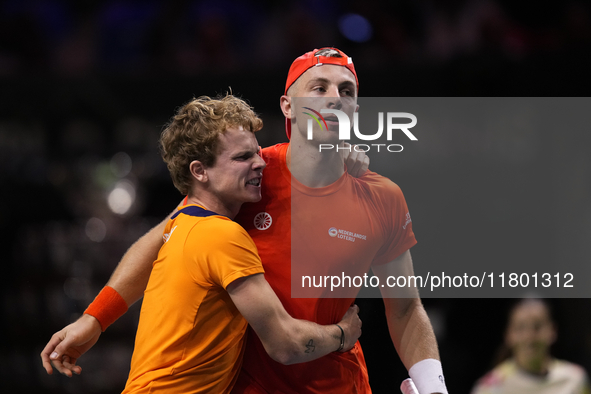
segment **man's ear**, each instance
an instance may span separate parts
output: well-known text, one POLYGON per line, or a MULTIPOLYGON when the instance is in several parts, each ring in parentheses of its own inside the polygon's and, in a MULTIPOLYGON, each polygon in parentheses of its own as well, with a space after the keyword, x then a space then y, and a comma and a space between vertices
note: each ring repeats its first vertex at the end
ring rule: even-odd
POLYGON ((193 178, 200 182, 204 183, 208 181, 208 176, 207 171, 205 167, 200 161, 196 160, 195 160, 191 162, 189 166, 190 172, 193 178))
POLYGON ((286 95, 282 95, 280 99, 280 106, 283 113, 286 118, 291 119, 292 117, 291 113, 292 113, 291 101, 291 97, 286 95))

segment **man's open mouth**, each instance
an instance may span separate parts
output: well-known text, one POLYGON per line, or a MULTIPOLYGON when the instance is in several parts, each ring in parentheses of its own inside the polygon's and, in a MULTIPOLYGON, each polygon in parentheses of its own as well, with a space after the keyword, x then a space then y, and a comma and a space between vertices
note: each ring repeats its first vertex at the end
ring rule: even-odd
POLYGON ((256 178, 252 179, 245 183, 248 185, 260 186, 261 182, 261 178, 256 178))

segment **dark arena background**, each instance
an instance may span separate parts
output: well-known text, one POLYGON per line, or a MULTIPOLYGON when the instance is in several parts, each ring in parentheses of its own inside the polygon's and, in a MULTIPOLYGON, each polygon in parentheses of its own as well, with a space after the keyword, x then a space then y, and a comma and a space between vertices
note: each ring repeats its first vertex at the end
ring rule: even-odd
MULTIPOLYGON (((266 123, 257 136, 261 146, 287 141, 279 101, 292 59, 314 48, 334 45, 353 57, 359 77, 362 97, 555 97, 588 96, 591 88, 591 5, 586 1, 449 0, 445 1, 311 1, 293 2, 251 1, 25 1, 0 1, 0 247, 2 251, 0 389, 6 393, 118 393, 123 389, 129 368, 140 302, 103 334, 96 346, 79 360, 84 372, 72 378, 44 373, 39 354, 53 333, 77 319, 105 283, 128 246, 171 211, 182 197, 174 188, 156 147, 159 133, 176 108, 193 97, 231 92, 248 100, 266 123)), ((535 264, 539 260, 591 262, 591 129, 588 123, 583 133, 562 129, 526 136, 536 148, 522 160, 492 160, 448 143, 441 166, 425 164, 396 169, 393 180, 403 188, 413 218, 413 227, 419 243, 412 250, 414 262, 441 261, 442 267, 458 259, 489 262, 506 257, 535 264)), ((510 299, 427 299, 423 299, 436 333, 450 393, 468 393, 476 380, 492 367, 503 336, 510 299)), ((374 393, 394 393, 407 375, 389 339, 381 299, 359 299, 364 333, 362 339, 374 393)), ((587 299, 552 299, 559 336, 552 354, 591 369, 591 302, 587 299)), ((587 286, 590 278, 575 278, 577 286, 587 286)))

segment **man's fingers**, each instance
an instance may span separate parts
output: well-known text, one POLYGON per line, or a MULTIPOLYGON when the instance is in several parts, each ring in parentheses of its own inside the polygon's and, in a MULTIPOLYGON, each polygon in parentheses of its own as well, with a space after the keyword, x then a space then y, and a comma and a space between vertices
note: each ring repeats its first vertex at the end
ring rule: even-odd
POLYGON ((359 314, 360 309, 358 305, 355 304, 351 307, 353 307, 355 311, 355 315, 357 318, 358 325, 359 329, 359 336, 361 336, 361 333, 362 321, 359 316, 358 314, 359 314))
POLYGON ((61 337, 61 332, 59 332, 54 334, 41 353, 42 363, 47 373, 51 375, 53 372, 51 361, 51 355, 55 352, 56 346, 58 346, 62 340, 61 337))
POLYGON ((370 161, 370 160, 369 156, 366 155, 363 160, 363 165, 362 163, 361 170, 362 174, 361 175, 363 175, 363 173, 369 169, 370 161))
POLYGON ((70 359, 66 356, 64 357, 63 366, 66 368, 70 370, 70 371, 79 375, 81 372, 81 367, 77 365, 76 364, 77 359, 70 359))
POLYGON ((407 379, 403 381, 400 388, 402 393, 405 394, 418 394, 418 390, 416 388, 412 379, 408 378, 407 379))
POLYGON ((355 171, 356 177, 360 177, 369 169, 370 159, 365 153, 359 153, 359 155, 357 158, 355 165, 355 171))
POLYGON ((42 359, 42 364, 47 373, 47 374, 52 375, 53 371, 49 355, 46 350, 49 345, 49 343, 44 350, 43 348, 43 350, 40 355, 42 359))
POLYGON ((363 149, 358 148, 358 146, 344 142, 338 147, 340 148, 339 153, 344 159, 344 162, 347 168, 347 172, 352 176, 358 178, 364 175, 364 173, 368 170, 370 161, 369 157, 367 155, 363 149))
POLYGON ((43 358, 43 354, 42 356, 42 364, 48 375, 52 375, 53 373, 53 369, 51 365, 51 363, 47 357, 47 359, 43 358))
POLYGON ((75 365, 77 359, 71 357, 64 355, 58 359, 50 361, 55 369, 62 374, 68 377, 72 377, 73 373, 80 374, 83 369, 79 366, 75 365))
POLYGON ((356 149, 357 145, 352 145, 351 154, 347 158, 346 162, 349 174, 357 178, 361 177, 368 170, 370 162, 369 156, 362 150, 356 149))
POLYGON ((358 306, 355 304, 354 304, 350 306, 347 312, 343 318, 347 317, 349 314, 353 319, 355 315, 356 316, 358 317, 359 310, 360 310, 358 306))
POLYGON ((60 373, 68 377, 72 377, 72 373, 69 369, 64 366, 61 359, 57 359, 59 360, 52 360, 51 363, 54 368, 60 373))
POLYGON ((351 149, 351 153, 347 156, 346 163, 345 163, 350 174, 355 174, 358 169, 358 160, 359 152, 353 149, 351 149))
POLYGON ((340 150, 338 151, 341 156, 345 159, 345 163, 348 163, 351 155, 352 154, 352 150, 349 143, 343 141, 342 144, 343 145, 339 147, 340 150))
POLYGON ((67 353, 68 353, 68 349, 73 346, 76 340, 73 335, 68 335, 70 336, 67 336, 56 345, 54 351, 50 356, 51 359, 60 359, 61 356, 67 353))
POLYGON ((361 156, 365 154, 361 153, 356 153, 355 158, 354 156, 355 162, 351 165, 353 165, 353 169, 355 173, 355 174, 357 178, 360 174, 359 173, 361 170, 363 164, 363 160, 361 156))

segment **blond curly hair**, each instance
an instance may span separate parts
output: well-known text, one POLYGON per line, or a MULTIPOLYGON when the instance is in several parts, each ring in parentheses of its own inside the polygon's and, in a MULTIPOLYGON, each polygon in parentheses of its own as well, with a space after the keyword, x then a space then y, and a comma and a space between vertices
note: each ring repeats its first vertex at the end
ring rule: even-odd
POLYGON ((194 99, 179 109, 166 126, 160 137, 160 150, 163 159, 166 163, 175 187, 185 196, 189 193, 192 183, 192 178, 189 167, 190 163, 195 160, 199 161, 206 167, 214 166, 219 147, 219 135, 224 133, 228 128, 241 126, 246 130, 254 133, 262 128, 263 122, 255 113, 252 107, 240 98, 228 94, 224 97, 215 99, 205 96, 194 99))

